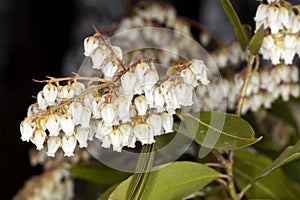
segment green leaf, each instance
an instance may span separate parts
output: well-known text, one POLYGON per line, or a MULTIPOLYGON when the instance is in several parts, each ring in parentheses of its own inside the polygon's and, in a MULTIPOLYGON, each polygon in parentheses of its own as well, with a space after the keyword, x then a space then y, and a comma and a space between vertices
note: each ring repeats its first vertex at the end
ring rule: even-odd
POLYGON ((276 169, 290 162, 300 158, 300 141, 298 141, 294 146, 290 146, 285 149, 275 160, 274 162, 257 175, 253 181, 253 182, 258 180, 263 177, 269 174, 276 169))
POLYGON ((234 9, 229 0, 220 0, 226 14, 234 28, 236 35, 237 38, 243 50, 245 50, 249 42, 249 40, 245 31, 241 23, 237 14, 234 9))
POLYGON ((75 166, 71 168, 70 169, 71 173, 75 175, 77 178, 96 183, 103 185, 112 185, 124 180, 125 179, 131 175, 130 173, 123 172, 113 169, 101 164, 94 162, 90 162, 75 166))
POLYGON ((250 51, 252 55, 257 55, 262 44, 264 36, 264 25, 261 25, 259 29, 256 32, 251 39, 249 43, 249 51, 250 51))
MULTIPOLYGON (((245 194, 248 199, 265 199, 280 200, 285 199, 294 200, 298 200, 300 195, 300 186, 296 183, 291 180, 285 175, 281 169, 276 169, 271 173, 257 181, 252 186, 245 194)), ((244 150, 237 150, 234 154, 234 161, 235 161, 233 170, 234 174, 234 179, 238 188, 241 190, 243 188, 248 184, 262 171, 268 166, 271 165, 272 161, 271 159, 265 156, 255 153, 244 150)))
POLYGON ((255 138, 255 134, 252 128, 248 122, 239 117, 235 115, 225 113, 217 112, 202 112, 198 113, 192 113, 185 116, 184 119, 190 137, 194 138, 195 141, 200 145, 207 148, 211 148, 225 150, 230 150, 242 148, 253 144, 259 141, 262 138, 255 138))
POLYGON ((113 191, 117 188, 118 184, 114 185, 110 187, 102 194, 100 194, 102 195, 98 197, 97 200, 105 200, 109 199, 109 197, 113 191))
MULTIPOLYGON (((199 163, 189 162, 175 162, 170 164, 165 165, 160 169, 156 171, 151 172, 148 183, 146 186, 140 199, 147 200, 154 200, 161 199, 166 200, 181 199, 195 192, 204 187, 215 179, 224 177, 225 176, 208 167, 199 163)), ((129 187, 132 180, 132 176, 119 185, 114 192, 110 195, 109 199, 118 200, 125 200, 125 194, 129 187)))
POLYGON ((132 176, 132 180, 131 180, 129 189, 127 192, 127 199, 140 199, 140 197, 149 179, 149 174, 153 164, 154 158, 154 152, 155 144, 150 144, 152 145, 143 145, 138 161, 136 168, 136 173, 132 176))

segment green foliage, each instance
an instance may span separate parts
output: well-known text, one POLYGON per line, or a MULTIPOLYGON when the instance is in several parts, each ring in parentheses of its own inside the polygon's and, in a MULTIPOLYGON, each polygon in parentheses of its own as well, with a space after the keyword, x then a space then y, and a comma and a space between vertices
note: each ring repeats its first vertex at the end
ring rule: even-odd
POLYGON ((155 143, 150 145, 145 145, 142 147, 141 154, 140 154, 136 168, 136 173, 132 176, 129 188, 129 190, 127 190, 127 199, 140 199, 140 198, 149 179, 150 170, 151 170, 153 164, 154 158, 154 153, 153 151, 155 147, 155 143))
POLYGON ((113 169, 101 164, 94 162, 90 162, 75 166, 74 166, 70 169, 71 173, 77 177, 77 178, 85 180, 91 182, 103 185, 112 185, 117 183, 125 179, 131 175, 130 173, 123 172, 113 169))
POLYGON ((245 50, 247 45, 248 45, 249 41, 248 35, 240 21, 238 16, 234 9, 229 0, 220 0, 226 14, 234 28, 235 33, 238 40, 243 50, 245 50))
POLYGON ((248 48, 252 55, 257 55, 262 44, 264 36, 264 25, 261 25, 259 29, 256 32, 251 39, 249 43, 249 47, 248 48))
POLYGON ((198 144, 208 148, 211 148, 225 150, 230 150, 242 148, 253 144, 259 141, 262 138, 255 138, 255 134, 252 128, 249 123, 238 116, 226 113, 216 112, 202 112, 200 113, 192 113, 185 116, 184 120, 186 124, 187 129, 191 137, 195 137, 194 139, 198 144))
POLYGON ((294 146, 290 146, 285 149, 276 159, 273 163, 266 168, 260 173, 258 174, 254 180, 255 181, 256 181, 265 176, 266 176, 273 171, 282 166, 290 162, 300 158, 300 141, 298 141, 294 146))
MULTIPOLYGON (((162 199, 167 200, 176 199, 180 199, 191 194, 204 187, 212 181, 225 176, 208 167, 204 165, 198 163, 190 162, 175 162, 170 164, 169 164, 156 171, 151 172, 148 183, 145 188, 140 199, 147 200, 152 200, 162 199)), ((125 195, 129 188, 133 177, 131 177, 124 181, 113 191, 109 197, 109 199, 118 200, 124 200, 126 199, 125 195)))
MULTIPOLYGON (((281 199, 297 200, 300 195, 300 186, 296 183, 287 178, 281 169, 277 169, 270 173, 266 176, 255 182, 249 190, 245 194, 248 199, 262 199, 283 200, 281 199)), ((272 160, 265 156, 255 153, 244 150, 236 150, 234 156, 234 162, 235 160, 234 168, 234 172, 235 182, 240 190, 252 181, 265 169, 272 164, 272 160)))

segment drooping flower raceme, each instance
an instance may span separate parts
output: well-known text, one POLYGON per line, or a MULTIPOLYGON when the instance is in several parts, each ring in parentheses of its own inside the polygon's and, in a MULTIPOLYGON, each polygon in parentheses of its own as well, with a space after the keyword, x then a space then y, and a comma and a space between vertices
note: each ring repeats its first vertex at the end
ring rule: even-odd
POLYGON ((134 148, 136 141, 140 141, 142 145, 155 143, 155 136, 173 132, 173 114, 183 106, 193 106, 193 95, 196 87, 204 87, 210 82, 207 78, 207 69, 203 62, 199 60, 191 61, 185 64, 179 64, 175 71, 160 80, 152 59, 140 59, 127 67, 122 61, 122 50, 116 46, 112 46, 105 41, 100 42, 99 38, 95 36, 84 40, 85 55, 92 58, 93 68, 102 71, 103 77, 85 77, 78 75, 70 77, 45 80, 46 84, 43 89, 37 96, 37 102, 29 107, 27 116, 20 125, 21 137, 22 141, 30 141, 36 145, 37 150, 42 150, 46 145, 46 154, 53 158, 60 147, 68 157, 73 156, 77 145, 81 148, 87 148, 89 140, 96 138, 100 141, 103 148, 112 148, 112 150, 120 152, 124 146, 134 148), (88 82, 87 88, 81 81, 88 82))
POLYGON ((259 51, 263 56, 264 59, 270 60, 274 65, 279 64, 283 62, 286 64, 292 64, 294 58, 296 54, 300 55, 300 43, 297 41, 299 40, 300 28, 299 12, 295 13, 292 5, 284 1, 274 0, 268 0, 268 4, 260 4, 257 10, 255 18, 256 26, 256 31, 262 25, 264 25, 265 31, 265 36, 263 40, 262 46, 259 51))

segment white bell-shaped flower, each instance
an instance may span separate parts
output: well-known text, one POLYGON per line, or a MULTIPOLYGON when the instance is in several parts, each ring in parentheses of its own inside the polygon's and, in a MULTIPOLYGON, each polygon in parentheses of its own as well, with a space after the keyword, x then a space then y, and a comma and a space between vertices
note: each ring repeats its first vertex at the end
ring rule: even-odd
POLYGON ((155 114, 152 115, 146 119, 147 124, 149 124, 151 129, 152 129, 154 136, 157 136, 162 134, 162 120, 160 116, 155 114))
POLYGON ((152 69, 148 69, 150 70, 147 70, 145 75, 144 76, 144 81, 145 82, 141 83, 144 91, 149 90, 151 90, 155 84, 156 84, 159 79, 159 77, 157 71, 152 69))
POLYGON ((81 118, 80 123, 82 127, 86 128, 90 127, 91 114, 91 110, 87 107, 83 107, 81 118))
POLYGON ((59 135, 60 127, 60 119, 59 115, 55 114, 51 114, 53 115, 50 115, 46 117, 46 121, 45 125, 49 132, 49 136, 57 136, 59 135))
POLYGON ((52 106, 56 104, 55 103, 58 93, 58 90, 56 86, 52 84, 49 84, 45 85, 43 89, 43 93, 48 105, 52 106))
POLYGON ((118 70, 119 69, 118 64, 117 64, 113 61, 114 62, 110 61, 107 63, 106 64, 106 65, 101 68, 104 75, 104 79, 108 80, 112 80, 118 70))
POLYGON ((29 118, 33 116, 39 112, 40 110, 38 108, 38 103, 37 105, 36 103, 31 105, 28 107, 27 114, 28 119, 29 118))
POLYGON ((84 44, 84 55, 86 56, 90 56, 95 49, 96 49, 99 44, 99 40, 96 38, 91 36, 86 38, 85 37, 84 44))
POLYGON ((187 69, 183 69, 180 73, 180 75, 183 79, 185 83, 191 85, 193 87, 197 86, 198 84, 197 82, 195 73, 192 72, 192 69, 191 71, 188 67, 187 69))
POLYGON ((175 91, 174 83, 170 81, 164 81, 160 86, 162 92, 165 98, 165 101, 167 105, 168 108, 169 106, 169 109, 174 110, 178 108, 180 108, 175 91))
POLYGON ((144 93, 146 100, 146 101, 148 105, 153 106, 154 104, 154 91, 155 87, 153 87, 149 89, 144 89, 144 93))
POLYGON ((104 101, 104 98, 102 98, 98 96, 97 97, 93 97, 91 101, 91 111, 93 115, 93 118, 96 119, 100 119, 101 117, 101 115, 100 108, 104 101))
POLYGON ((99 69, 103 66, 103 62, 107 57, 109 51, 106 46, 102 45, 100 46, 99 46, 93 51, 91 57, 92 57, 93 67, 91 68, 98 69, 99 69))
POLYGON ((250 107, 252 112, 257 112, 260 107, 262 106, 263 102, 263 95, 262 97, 261 93, 260 93, 253 95, 250 100, 250 107))
POLYGON ((152 107, 157 109, 157 112, 163 112, 164 110, 165 98, 162 92, 160 87, 156 87, 154 90, 154 105, 152 107))
POLYGON ((178 101, 179 104, 183 106, 191 106, 193 103, 193 99, 192 101, 193 95, 193 91, 191 86, 187 84, 183 83, 184 84, 178 84, 175 86, 175 90, 178 101))
POLYGON ((121 48, 117 46, 112 46, 112 48, 116 56, 121 60, 123 60, 123 53, 121 48))
POLYGON ((280 90, 281 96, 284 102, 285 101, 289 101, 290 95, 290 85, 288 84, 281 84, 280 86, 280 90))
POLYGON ((138 140, 143 144, 141 145, 147 144, 151 144, 155 142, 153 133, 149 125, 147 124, 136 124, 133 130, 134 134, 138 140))
POLYGON ((274 34, 278 33, 279 29, 283 28, 281 27, 283 26, 279 23, 279 19, 278 16, 279 18, 280 9, 278 7, 274 6, 269 6, 267 11, 267 15, 269 23, 270 23, 271 33, 274 34))
POLYGON ((44 110, 47 108, 48 104, 44 96, 43 91, 40 91, 37 96, 37 101, 39 109, 44 110))
POLYGON ((111 139, 110 139, 109 135, 104 136, 101 140, 102 144, 101 143, 101 147, 106 148, 110 148, 111 143, 111 139))
POLYGON ((102 118, 104 122, 104 123, 106 126, 110 126, 114 125, 116 116, 116 110, 115 106, 111 103, 107 103, 102 109, 101 112, 102 118))
POLYGON ((74 135, 64 135, 62 138, 62 148, 64 152, 64 156, 65 156, 69 157, 74 156, 74 152, 77 142, 77 141, 74 135))
POLYGON ((47 144, 48 150, 46 154, 51 157, 54 157, 56 152, 61 145, 62 142, 60 137, 56 136, 52 136, 54 137, 49 137, 47 140, 47 144))
POLYGON ((278 47, 276 47, 270 50, 271 54, 270 52, 270 58, 272 62, 272 64, 276 65, 279 64, 280 64, 280 57, 282 53, 282 49, 278 47))
POLYGON ((120 95, 116 100, 118 116, 118 119, 122 121, 122 123, 125 123, 130 121, 129 110, 130 112, 130 104, 128 100, 125 96, 120 95))
POLYGON ((148 70, 150 69, 149 65, 146 63, 141 63, 137 65, 135 69, 135 73, 138 80, 141 85, 145 84, 144 83, 145 76, 147 71, 148 70))
POLYGON ((204 63, 203 61, 199 60, 195 60, 189 67, 196 76, 196 79, 202 81, 200 82, 204 85, 208 85, 210 82, 207 77, 207 68, 204 63))
POLYGON ((123 146, 122 147, 123 136, 121 132, 117 129, 114 129, 110 134, 109 136, 111 141, 111 143, 113 146, 113 150, 119 152, 121 152, 121 150, 123 146))
POLYGON ((73 120, 76 126, 77 125, 82 122, 81 121, 81 120, 83 109, 83 107, 81 103, 79 102, 75 102, 73 101, 70 105, 68 110, 69 114, 73 117, 73 120))
POLYGON ((138 115, 145 115, 147 111, 148 107, 148 105, 146 99, 144 95, 139 95, 141 96, 137 96, 134 100, 134 104, 138 112, 138 115))
POLYGON ((284 59, 284 63, 287 64, 292 64, 293 62, 293 60, 296 54, 296 50, 294 49, 285 49, 282 51, 281 58, 284 59))
POLYGON ((135 92, 135 89, 139 87, 136 86, 139 86, 137 77, 135 73, 128 71, 130 72, 125 73, 121 78, 121 85, 123 89, 123 93, 130 102, 135 92))
POLYGON ((300 30, 300 22, 297 16, 296 16, 294 17, 293 18, 292 24, 291 28, 292 26, 291 33, 298 33, 300 30))
POLYGON ((81 148, 85 148, 84 147, 86 148, 88 144, 87 145, 88 135, 89 130, 88 128, 84 128, 80 126, 78 126, 75 130, 75 134, 74 134, 79 144, 80 149, 81 148))
POLYGON ((169 133, 174 132, 173 129, 173 115, 172 115, 168 113, 165 112, 161 114, 162 122, 163 129, 165 130, 165 133, 169 133))
POLYGON ((65 114, 61 116, 61 128, 66 135, 71 135, 73 134, 75 125, 73 120, 70 114, 65 114))
POLYGON ((34 134, 33 139, 32 137, 32 142, 36 145, 36 149, 39 150, 43 149, 43 145, 47 136, 46 132, 43 130, 39 129, 35 131, 34 134))
POLYGON ((122 145, 125 146, 132 148, 135 148, 136 137, 133 134, 133 128, 128 124, 123 124, 119 126, 118 127, 119 130, 123 136, 122 145))
POLYGON ((71 85, 66 85, 64 86, 60 86, 59 89, 58 97, 61 98, 73 98, 75 95, 75 90, 73 86, 71 85))
POLYGON ((83 105, 88 108, 92 110, 92 102, 95 97, 91 94, 88 94, 84 96, 83 101, 83 105))
POLYGON ((290 28, 291 27, 291 23, 292 23, 290 19, 289 12, 290 11, 286 8, 282 6, 281 8, 280 6, 280 10, 279 17, 278 17, 282 25, 286 27, 286 28, 290 28))
POLYGON ((105 126, 103 121, 97 121, 96 128, 96 132, 95 137, 101 141, 104 137, 111 133, 113 130, 111 126, 105 126))
POLYGON ((30 138, 32 138, 34 132, 36 128, 36 123, 32 122, 33 121, 29 118, 25 118, 20 125, 20 127, 21 137, 22 141, 26 141, 29 142, 30 138))
MULTIPOLYGON (((256 22, 259 21, 264 21, 267 17, 267 11, 269 6, 264 4, 260 4, 257 9, 256 14, 254 18, 254 19, 256 22)), ((255 28, 260 28, 258 27, 257 27, 255 28)))
POLYGON ((81 94, 82 94, 82 93, 85 89, 85 85, 83 83, 76 81, 75 80, 72 84, 72 88, 73 87, 75 91, 75 95, 78 96, 81 94))

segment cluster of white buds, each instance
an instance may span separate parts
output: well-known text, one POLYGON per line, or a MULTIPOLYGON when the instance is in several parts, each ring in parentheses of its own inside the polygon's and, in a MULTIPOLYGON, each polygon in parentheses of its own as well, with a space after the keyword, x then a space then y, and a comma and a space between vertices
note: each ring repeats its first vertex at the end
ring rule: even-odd
POLYGON ((135 148, 135 141, 140 141, 142 145, 155 143, 154 137, 163 134, 173 132, 173 115, 183 106, 191 106, 193 102, 193 96, 194 88, 209 84, 207 77, 207 68, 201 60, 193 60, 185 64, 180 64, 174 67, 160 80, 152 59, 145 59, 141 57, 127 66, 122 62, 122 50, 118 47, 109 45, 98 31, 95 35, 84 40, 85 55, 91 57, 93 62, 93 68, 102 70, 105 79, 97 77, 84 77, 77 74, 73 77, 57 78, 52 77, 48 80, 42 81, 47 83, 37 96, 37 102, 29 107, 27 116, 20 125, 21 137, 22 141, 30 141, 36 145, 37 150, 43 149, 45 144, 47 145, 47 155, 53 157, 60 147, 64 150, 64 155, 69 157, 74 155, 74 151, 77 145, 81 148, 88 147, 88 141, 96 138, 100 140, 103 148, 108 148, 112 147, 114 151, 120 152, 123 147, 135 148), (88 82, 86 87, 82 81, 88 82), (63 86, 62 82, 67 82, 63 86))
POLYGON ((253 74, 250 81, 246 91, 244 102, 242 109, 242 113, 246 112, 250 109, 255 112, 261 107, 270 108, 272 103, 277 99, 281 97, 283 101, 289 101, 290 97, 291 96, 295 97, 299 97, 300 92, 299 83, 299 68, 293 65, 289 66, 282 64, 274 66, 270 71, 270 68, 263 68, 260 71, 253 74))
POLYGON ((210 52, 210 55, 219 69, 221 69, 230 66, 237 66, 243 59, 244 61, 244 53, 240 46, 240 44, 236 41, 227 46, 222 47, 212 52, 210 52))
POLYGON ((74 184, 73 180, 69 171, 63 167, 57 167, 52 169, 51 169, 38 176, 34 176, 27 181, 24 186, 13 198, 13 200, 25 200, 23 199, 38 200, 44 199, 51 200, 55 200, 59 199, 70 200, 74 198, 74 184))
MULTIPOLYGON (((258 71, 253 74, 247 87, 241 112, 244 114, 249 110, 256 112, 260 108, 270 108, 272 103, 276 100, 281 97, 283 101, 289 101, 291 95, 292 96, 298 98, 300 94, 299 77, 299 69, 294 65, 286 66, 288 65, 280 64, 272 67, 268 66, 264 66, 258 71)), ((211 109, 215 110, 219 110, 226 101, 228 109, 234 109, 240 96, 241 89, 244 82, 244 75, 243 71, 236 74, 233 79, 223 79, 223 81, 212 79, 210 86, 211 90, 209 91, 202 87, 196 87, 196 93, 200 106, 200 110, 207 110, 211 109)))
POLYGON ((260 53, 262 54, 264 59, 271 60, 274 65, 278 64, 282 61, 286 64, 292 64, 294 58, 296 54, 300 55, 300 39, 299 41, 300 28, 299 9, 296 14, 294 11, 295 8, 287 2, 283 1, 274 0, 274 1, 269 0, 268 3, 270 4, 260 4, 257 10, 255 18, 256 24, 256 30, 262 25, 264 25, 265 31, 265 35, 262 46, 260 49, 260 53))

